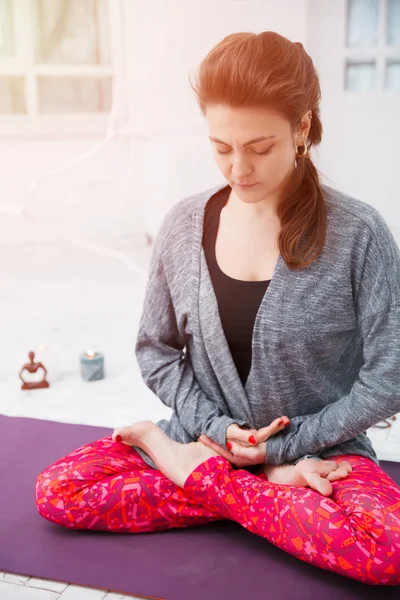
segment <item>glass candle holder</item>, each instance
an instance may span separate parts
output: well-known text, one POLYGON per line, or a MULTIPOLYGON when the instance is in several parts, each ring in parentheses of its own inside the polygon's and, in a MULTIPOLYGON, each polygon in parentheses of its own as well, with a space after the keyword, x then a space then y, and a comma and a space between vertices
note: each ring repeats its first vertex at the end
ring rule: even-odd
POLYGON ((83 380, 88 381, 93 381, 100 380, 104 378, 104 356, 102 353, 91 350, 87 350, 86 352, 81 354, 80 357, 81 375, 83 380))

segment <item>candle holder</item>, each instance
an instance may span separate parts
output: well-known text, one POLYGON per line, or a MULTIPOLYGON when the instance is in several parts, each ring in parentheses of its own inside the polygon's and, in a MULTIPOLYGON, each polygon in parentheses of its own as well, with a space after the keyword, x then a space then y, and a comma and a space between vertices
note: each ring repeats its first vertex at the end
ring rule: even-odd
POLYGON ((100 380, 104 378, 104 356, 102 353, 96 352, 92 350, 87 350, 86 352, 81 354, 80 357, 81 375, 83 380, 88 381, 95 381, 100 380))

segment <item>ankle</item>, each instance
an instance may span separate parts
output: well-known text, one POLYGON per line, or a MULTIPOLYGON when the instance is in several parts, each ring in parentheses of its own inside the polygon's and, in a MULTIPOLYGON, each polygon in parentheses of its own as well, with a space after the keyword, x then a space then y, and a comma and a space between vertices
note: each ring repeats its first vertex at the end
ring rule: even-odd
POLYGON ((274 483, 283 483, 287 482, 290 483, 293 471, 293 465, 287 464, 280 465, 265 465, 264 471, 267 476, 269 482, 274 483))

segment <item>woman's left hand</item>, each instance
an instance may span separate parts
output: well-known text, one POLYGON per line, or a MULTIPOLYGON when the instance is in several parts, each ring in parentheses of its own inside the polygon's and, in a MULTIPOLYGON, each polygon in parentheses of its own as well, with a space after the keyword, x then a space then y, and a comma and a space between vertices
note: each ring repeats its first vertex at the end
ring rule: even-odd
POLYGON ((240 448, 241 455, 235 454, 221 446, 203 434, 199 438, 197 441, 211 448, 223 457, 236 466, 241 467, 261 464, 265 462, 266 451, 265 442, 258 445, 246 448, 238 445, 240 448))
POLYGON ((204 434, 199 437, 197 441, 211 448, 236 466, 241 467, 252 465, 264 464, 266 460, 266 445, 265 443, 268 438, 282 430, 282 425, 279 425, 279 417, 268 426, 260 429, 256 433, 256 438, 259 443, 252 446, 246 446, 242 445, 238 442, 231 442, 232 450, 231 451, 220 445, 204 434))

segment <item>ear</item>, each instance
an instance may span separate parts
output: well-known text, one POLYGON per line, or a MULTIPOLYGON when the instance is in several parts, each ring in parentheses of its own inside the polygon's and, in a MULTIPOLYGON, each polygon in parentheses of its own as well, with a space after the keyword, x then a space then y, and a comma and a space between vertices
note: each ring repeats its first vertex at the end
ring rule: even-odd
POLYGON ((299 141, 298 143, 303 141, 307 139, 311 128, 312 118, 312 111, 308 110, 302 117, 296 130, 297 137, 295 138, 299 141))
POLYGON ((301 121, 303 130, 304 138, 307 139, 311 128, 312 122, 312 111, 308 110, 303 116, 301 121))

